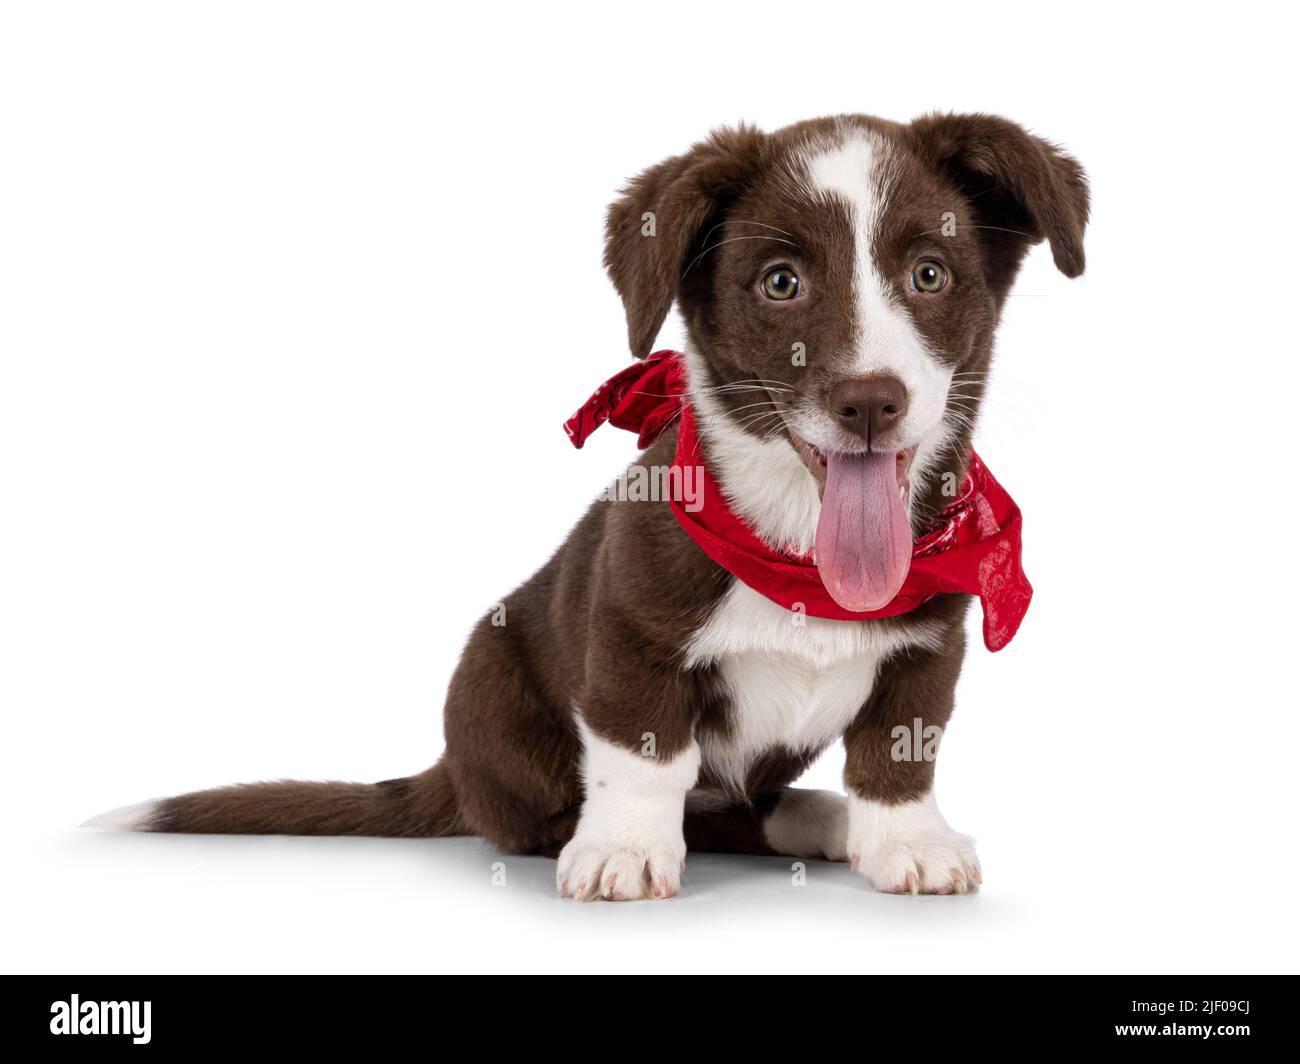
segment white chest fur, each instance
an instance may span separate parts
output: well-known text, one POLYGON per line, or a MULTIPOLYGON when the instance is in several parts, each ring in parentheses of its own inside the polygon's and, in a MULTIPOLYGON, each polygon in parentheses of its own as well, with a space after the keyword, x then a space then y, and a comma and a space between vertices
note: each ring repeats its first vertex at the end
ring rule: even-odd
POLYGON ((699 736, 703 760, 713 773, 740 786, 753 763, 770 749, 817 752, 840 736, 870 695, 880 663, 893 652, 908 646, 933 644, 937 633, 918 626, 902 633, 875 622, 834 621, 795 615, 736 580, 709 620, 694 634, 687 648, 687 667, 716 665, 731 704, 730 728, 726 735, 711 732, 699 736))

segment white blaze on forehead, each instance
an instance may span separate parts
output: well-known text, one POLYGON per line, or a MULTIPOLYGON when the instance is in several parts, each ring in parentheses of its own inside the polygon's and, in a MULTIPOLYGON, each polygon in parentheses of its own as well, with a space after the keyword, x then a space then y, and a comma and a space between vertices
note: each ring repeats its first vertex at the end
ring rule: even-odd
POLYGON ((833 145, 813 150, 804 161, 808 189, 848 209, 854 242, 855 351, 845 352, 841 363, 843 377, 892 372, 906 387, 911 407, 902 427, 902 437, 912 443, 940 429, 952 372, 933 356, 875 257, 875 237, 887 212, 894 175, 890 146, 883 136, 857 129, 833 145))
POLYGON ((825 193, 845 203, 851 209, 856 235, 873 232, 881 215, 888 189, 888 149, 882 138, 865 132, 855 134, 834 146, 822 149, 808 158, 806 163, 807 181, 814 190, 825 193))

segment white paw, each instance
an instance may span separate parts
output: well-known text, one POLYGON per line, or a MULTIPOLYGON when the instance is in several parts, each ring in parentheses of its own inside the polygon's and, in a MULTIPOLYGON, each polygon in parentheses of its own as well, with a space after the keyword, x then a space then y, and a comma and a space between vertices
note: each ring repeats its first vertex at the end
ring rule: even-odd
POLYGON ((899 894, 965 894, 977 888, 983 879, 972 839, 951 829, 938 811, 931 795, 922 800, 893 806, 850 798, 849 863, 881 892, 899 894))
POLYGON ((982 877, 972 840, 967 836, 952 832, 946 835, 875 845, 867 844, 861 851, 850 854, 851 867, 863 874, 880 892, 899 894, 965 894, 979 886, 982 877))
POLYGON ((635 843, 610 837, 585 837, 580 833, 561 851, 557 871, 557 885, 561 895, 583 901, 599 899, 613 900, 663 899, 675 896, 679 892, 681 871, 684 867, 686 849, 684 840, 667 840, 655 843, 635 843))
POLYGON ((556 870, 559 894, 579 900, 665 898, 677 895, 686 854, 683 823, 685 796, 699 774, 700 752, 695 743, 673 758, 645 757, 599 738, 579 718, 578 723, 584 746, 582 771, 585 788, 585 800, 575 835, 561 852, 556 870))

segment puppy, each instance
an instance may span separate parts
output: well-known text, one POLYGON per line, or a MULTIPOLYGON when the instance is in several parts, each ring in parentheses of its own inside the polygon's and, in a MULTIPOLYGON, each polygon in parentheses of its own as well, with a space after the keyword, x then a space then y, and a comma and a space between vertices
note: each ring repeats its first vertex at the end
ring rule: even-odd
POLYGON ((675 896, 688 848, 846 860, 881 892, 966 893, 982 879, 972 840, 950 828, 933 800, 934 746, 949 717, 965 648, 964 615, 972 593, 983 599, 985 641, 995 649, 1011 637, 1030 596, 1019 567, 1019 512, 969 449, 1001 311, 1026 250, 1045 238, 1062 273, 1080 275, 1089 198, 1083 171, 1068 155, 1010 122, 987 115, 931 115, 905 125, 852 114, 801 123, 770 134, 745 126, 723 130, 638 176, 608 212, 605 266, 625 306, 631 354, 645 361, 601 390, 568 426, 576 443, 605 418, 640 431, 646 448, 627 473, 667 492, 605 492, 547 564, 476 626, 448 688, 443 759, 422 775, 373 784, 276 782, 197 792, 109 814, 100 824, 164 832, 486 837, 506 852, 558 857, 557 888, 576 900, 675 896), (845 796, 788 786, 838 736, 846 744, 845 796), (646 358, 674 300, 688 325, 689 351, 646 358), (694 470, 704 498, 681 497, 694 470))

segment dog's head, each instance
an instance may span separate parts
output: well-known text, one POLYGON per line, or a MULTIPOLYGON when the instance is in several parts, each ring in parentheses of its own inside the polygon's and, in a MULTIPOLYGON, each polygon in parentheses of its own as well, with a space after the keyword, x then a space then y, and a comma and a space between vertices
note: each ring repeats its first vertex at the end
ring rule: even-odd
POLYGON ((1088 195, 1081 167, 1053 146, 1000 117, 928 116, 905 126, 859 115, 820 119, 766 134, 748 126, 726 130, 639 175, 609 211, 605 263, 625 306, 632 352, 645 358, 675 299, 690 331, 690 391, 706 446, 729 499, 769 541, 788 549, 816 552, 823 582, 849 610, 872 610, 892 598, 908 569, 912 514, 920 524, 942 503, 936 471, 960 471, 989 366, 994 328, 1023 256, 1031 245, 1047 238, 1057 265, 1068 277, 1081 274, 1088 195))

